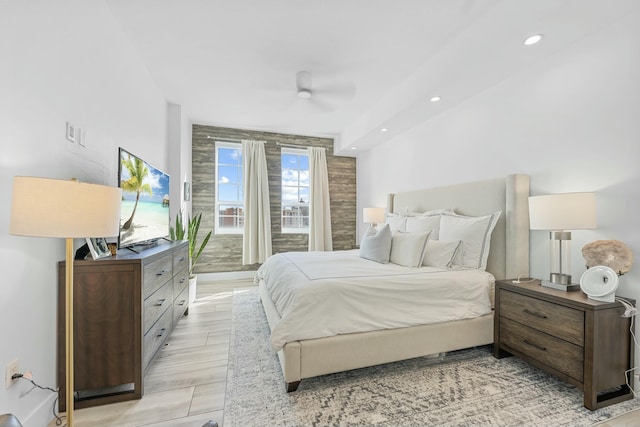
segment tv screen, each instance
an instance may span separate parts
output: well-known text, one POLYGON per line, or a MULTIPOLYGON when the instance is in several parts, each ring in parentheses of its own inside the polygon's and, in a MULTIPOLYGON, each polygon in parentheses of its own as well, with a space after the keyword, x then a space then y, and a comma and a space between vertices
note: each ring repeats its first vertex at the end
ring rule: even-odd
POLYGON ((140 244, 147 244, 168 236, 170 216, 169 209, 169 175, 145 162, 145 161, 122 148, 119 148, 119 168, 118 177, 119 185, 122 190, 122 198, 120 228, 118 247, 128 247, 140 244))

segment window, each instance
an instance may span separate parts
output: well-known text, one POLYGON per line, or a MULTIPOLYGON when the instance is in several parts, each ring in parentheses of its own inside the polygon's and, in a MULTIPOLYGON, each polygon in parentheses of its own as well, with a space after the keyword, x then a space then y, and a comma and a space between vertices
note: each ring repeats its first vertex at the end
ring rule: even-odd
POLYGON ((307 151, 298 149, 287 149, 283 148, 281 152, 282 170, 282 233, 308 233, 309 229, 309 163, 307 151))
POLYGON ((223 141, 215 141, 216 159, 216 169, 215 174, 216 190, 215 194, 216 230, 216 234, 240 234, 243 232, 244 220, 244 206, 242 184, 242 144, 223 141))

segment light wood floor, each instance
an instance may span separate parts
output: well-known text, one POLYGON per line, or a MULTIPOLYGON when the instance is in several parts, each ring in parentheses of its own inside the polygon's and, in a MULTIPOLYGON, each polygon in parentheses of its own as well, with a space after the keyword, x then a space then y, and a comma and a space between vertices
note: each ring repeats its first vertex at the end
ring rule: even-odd
MULTIPOLYGON (((145 378, 143 399, 78 410, 74 411, 74 426, 80 427, 201 427, 209 420, 215 421, 222 427, 232 310, 232 296, 233 290, 252 286, 252 280, 198 282, 197 300, 189 307, 189 315, 182 318, 149 369, 145 378)), ((54 419, 48 427, 56 427, 54 419)))
MULTIPOLYGON (((199 282, 197 299, 189 310, 189 315, 181 319, 165 346, 155 359, 145 379, 145 392, 142 399, 74 411, 75 427, 201 427, 209 420, 215 421, 222 427, 232 310, 232 294, 234 289, 242 289, 252 286, 251 280, 199 282)), ((603 423, 598 427, 640 427, 640 409, 603 423)), ((56 427, 53 420, 48 427, 56 427)))

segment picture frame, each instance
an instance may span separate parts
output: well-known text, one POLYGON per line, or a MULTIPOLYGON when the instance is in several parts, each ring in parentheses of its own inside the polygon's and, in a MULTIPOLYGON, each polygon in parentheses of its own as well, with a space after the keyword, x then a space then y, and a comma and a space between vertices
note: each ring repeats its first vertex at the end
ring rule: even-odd
POLYGON ((111 252, 108 246, 107 242, 105 238, 86 238, 86 242, 91 254, 91 256, 94 260, 102 258, 111 256, 111 252))

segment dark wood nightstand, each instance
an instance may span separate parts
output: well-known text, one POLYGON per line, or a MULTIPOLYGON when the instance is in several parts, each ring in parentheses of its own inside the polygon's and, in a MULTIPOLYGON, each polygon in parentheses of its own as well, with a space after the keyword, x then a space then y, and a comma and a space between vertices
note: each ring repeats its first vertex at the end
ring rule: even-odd
POLYGON ((583 390, 585 407, 592 410, 633 398, 633 392, 626 383, 633 385, 632 373, 624 373, 634 366, 634 344, 629 328, 633 327, 632 318, 621 317, 625 310, 619 302, 610 303, 591 300, 581 292, 564 292, 540 286, 540 281, 516 284, 509 280, 498 280, 495 290, 494 337, 494 356, 498 358, 510 355, 515 355, 535 366, 560 378, 583 390))

